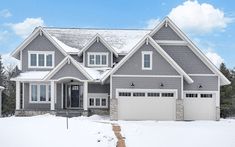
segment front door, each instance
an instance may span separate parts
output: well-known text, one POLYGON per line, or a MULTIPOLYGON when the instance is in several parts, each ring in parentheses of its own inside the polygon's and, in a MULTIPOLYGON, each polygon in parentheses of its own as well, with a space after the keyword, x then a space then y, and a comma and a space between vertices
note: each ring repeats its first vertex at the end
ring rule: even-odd
POLYGON ((78 107, 79 107, 79 85, 71 85, 71 107, 75 108, 78 107))

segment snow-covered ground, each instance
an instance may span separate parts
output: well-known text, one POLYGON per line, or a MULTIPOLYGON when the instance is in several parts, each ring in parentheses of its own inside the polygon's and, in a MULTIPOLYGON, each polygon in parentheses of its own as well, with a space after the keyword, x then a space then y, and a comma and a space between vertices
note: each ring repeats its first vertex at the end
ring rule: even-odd
POLYGON ((116 139, 114 134, 112 131, 112 125, 108 124, 96 122, 105 119, 98 116, 94 116, 89 118, 85 117, 71 118, 69 120, 69 128, 67 131, 66 124, 66 118, 61 117, 57 117, 49 115, 41 115, 43 116, 27 117, 18 117, 0 118, 0 147, 114 147, 116 144, 116 139))
MULTIPOLYGON (((18 117, 0 118, 0 147, 68 147, 74 147, 78 146, 85 147, 115 147, 117 141, 113 132, 112 131, 112 127, 108 118, 98 116, 70 118, 69 121, 69 130, 66 129, 66 118, 47 115, 41 115, 43 116, 27 117, 18 117)), ((123 121, 113 122, 119 124, 122 130, 121 133, 126 139, 126 143, 127 147, 235 147, 235 120, 231 119, 223 119, 220 121, 195 121, 189 122, 159 121, 123 121)))

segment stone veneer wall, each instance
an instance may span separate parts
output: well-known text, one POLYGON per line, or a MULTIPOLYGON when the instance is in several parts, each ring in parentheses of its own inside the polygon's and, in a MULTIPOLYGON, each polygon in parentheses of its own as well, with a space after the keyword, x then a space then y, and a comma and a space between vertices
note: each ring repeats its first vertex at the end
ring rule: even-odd
POLYGON ((176 120, 184 120, 184 106, 183 99, 176 99, 176 120))
POLYGON ((118 102, 117 98, 111 98, 110 101, 110 119, 113 120, 118 120, 118 102))

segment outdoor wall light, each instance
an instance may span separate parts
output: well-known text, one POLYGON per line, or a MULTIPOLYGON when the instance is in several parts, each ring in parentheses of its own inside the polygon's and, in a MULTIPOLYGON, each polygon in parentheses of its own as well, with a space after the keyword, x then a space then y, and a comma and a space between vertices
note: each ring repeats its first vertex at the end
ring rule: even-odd
POLYGON ((200 89, 204 88, 203 87, 201 84, 197 87, 200 89))
POLYGON ((132 82, 131 81, 130 87, 134 88, 135 86, 136 85, 132 82))
POLYGON ((164 84, 162 83, 161 82, 160 87, 164 87, 164 84))

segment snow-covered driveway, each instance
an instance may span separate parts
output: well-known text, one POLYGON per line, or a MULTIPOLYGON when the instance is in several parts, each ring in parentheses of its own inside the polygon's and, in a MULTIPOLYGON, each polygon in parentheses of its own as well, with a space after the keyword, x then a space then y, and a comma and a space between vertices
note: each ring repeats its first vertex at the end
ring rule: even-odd
POLYGON ((122 130, 122 134, 126 139, 126 143, 127 147, 186 147, 235 147, 235 120, 230 119, 222 120, 220 121, 202 121, 180 122, 176 122, 170 121, 166 122, 162 121, 161 122, 151 121, 141 121, 135 122, 119 121, 119 125, 121 126, 122 130))
MULTIPOLYGON (((43 116, 27 117, 18 117, 0 118, 0 147, 115 147, 117 140, 113 132, 111 123, 107 118, 98 116, 70 118, 69 121, 69 130, 66 129, 66 118, 47 115, 41 115, 43 116)), ((161 122, 153 121, 123 121, 111 122, 113 123, 118 123, 121 127, 121 134, 126 138, 125 142, 127 147, 235 147, 235 120, 229 119, 218 121, 197 121, 187 122, 159 121, 161 122)))

